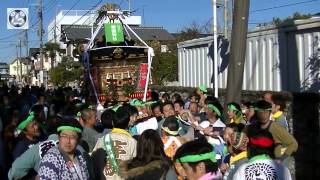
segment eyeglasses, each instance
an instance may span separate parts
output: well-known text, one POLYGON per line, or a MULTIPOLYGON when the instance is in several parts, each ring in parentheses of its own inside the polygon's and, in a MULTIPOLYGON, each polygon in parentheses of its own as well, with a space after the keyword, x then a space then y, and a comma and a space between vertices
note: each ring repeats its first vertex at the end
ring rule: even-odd
POLYGON ((65 134, 61 134, 59 137, 64 140, 73 140, 74 141, 78 139, 78 136, 70 136, 65 134))

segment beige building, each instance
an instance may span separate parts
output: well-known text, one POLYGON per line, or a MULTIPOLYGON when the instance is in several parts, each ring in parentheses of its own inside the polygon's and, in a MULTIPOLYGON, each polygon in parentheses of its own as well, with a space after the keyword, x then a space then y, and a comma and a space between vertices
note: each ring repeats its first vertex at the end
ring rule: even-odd
POLYGON ((17 81, 24 82, 29 82, 29 78, 31 69, 31 61, 29 59, 23 58, 21 59, 15 59, 10 63, 9 68, 9 73, 10 75, 15 77, 17 81))

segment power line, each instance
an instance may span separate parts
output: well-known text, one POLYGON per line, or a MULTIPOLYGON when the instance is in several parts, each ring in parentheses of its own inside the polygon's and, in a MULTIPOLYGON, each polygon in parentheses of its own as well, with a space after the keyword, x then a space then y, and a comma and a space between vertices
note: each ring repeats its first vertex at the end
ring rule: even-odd
POLYGON ((51 0, 51 4, 49 3, 44 7, 44 11, 52 9, 57 3, 57 0, 53 0, 52 2, 51 0), (49 6, 49 4, 50 4, 50 5, 49 6))
POLYGON ((77 0, 69 10, 64 14, 63 15, 59 21, 58 23, 57 21, 57 24, 61 22, 64 17, 80 2, 80 0, 77 0))
POLYGON ((308 0, 310 1, 305 1, 299 2, 288 4, 277 6, 266 8, 259 9, 250 11, 250 13, 254 13, 258 12, 271 10, 281 8, 293 6, 304 4, 310 3, 313 2, 320 1, 318 0, 308 0))
MULTIPOLYGON (((98 2, 89 10, 79 18, 70 25, 67 26, 70 26, 66 28, 63 30, 67 30, 71 28, 71 26, 75 25, 77 22, 78 22, 88 14, 100 4, 101 4, 102 0, 98 0, 100 1, 98 2)), ((51 33, 54 29, 54 27, 49 30, 47 34, 51 33)))
MULTIPOLYGON (((0 41, 0 44, 4 43, 17 42, 16 40, 9 40, 5 41, 0 41)), ((31 42, 39 41, 40 40, 27 40, 31 42)))
MULTIPOLYGON (((0 38, 0 41, 7 39, 11 39, 9 38, 20 35, 25 32, 23 31, 19 32, 18 32, 14 34, 0 38)), ((38 20, 28 28, 30 28, 30 29, 37 25, 37 23, 40 21, 38 20)))
POLYGON ((55 22, 55 26, 50 29, 47 33, 48 34, 52 32, 56 27, 56 25, 60 23, 67 14, 81 1, 79 0, 77 0, 67 12, 63 14, 63 15, 59 21, 57 22, 55 22))

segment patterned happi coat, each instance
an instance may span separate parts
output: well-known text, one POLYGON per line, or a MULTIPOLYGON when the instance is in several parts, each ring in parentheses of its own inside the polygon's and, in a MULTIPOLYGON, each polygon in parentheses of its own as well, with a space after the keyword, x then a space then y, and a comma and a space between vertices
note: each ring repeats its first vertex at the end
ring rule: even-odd
POLYGON ((72 163, 68 158, 59 151, 58 147, 52 147, 45 155, 41 161, 40 164, 38 173, 40 180, 44 179, 57 180, 85 180, 89 179, 89 174, 86 161, 80 151, 76 150, 76 156, 78 160, 80 168, 81 175, 77 174, 77 172, 72 163))
POLYGON ((289 171, 286 167, 279 163, 271 159, 264 159, 262 160, 257 160, 252 162, 250 161, 240 166, 236 172, 232 179, 235 180, 255 180, 259 179, 264 180, 291 180, 291 176, 289 171))

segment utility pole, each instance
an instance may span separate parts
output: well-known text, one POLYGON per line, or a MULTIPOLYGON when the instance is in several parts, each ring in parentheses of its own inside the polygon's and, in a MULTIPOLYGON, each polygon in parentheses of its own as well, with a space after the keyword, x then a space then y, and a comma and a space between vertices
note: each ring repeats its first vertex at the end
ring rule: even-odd
POLYGON ((225 103, 228 103, 232 101, 240 103, 241 99, 241 92, 243 81, 243 76, 245 60, 246 50, 246 44, 247 34, 248 22, 249 10, 250 0, 244 0, 240 1, 234 1, 233 21, 232 28, 230 55, 228 70, 227 82, 227 86, 226 99, 225 103))
POLYGON ((217 57, 218 47, 217 49, 218 38, 217 33, 218 35, 217 28, 217 0, 212 0, 213 6, 213 47, 214 53, 213 51, 214 58, 213 56, 214 68, 213 70, 214 76, 214 95, 217 99, 218 97, 218 61, 218 55, 217 57))
POLYGON ((19 75, 18 77, 19 73, 19 61, 18 63, 19 59, 19 55, 18 50, 19 45, 16 44, 16 61, 17 59, 16 66, 16 80, 19 80, 19 75))
POLYGON ((228 0, 224 0, 224 35, 227 40, 228 36, 228 27, 229 23, 227 22, 229 22, 228 17, 228 0))
POLYGON ((128 0, 129 11, 128 15, 131 16, 131 0, 128 0))
POLYGON ((40 39, 40 70, 43 70, 43 13, 42 15, 43 7, 42 0, 39 0, 38 15, 39 20, 38 29, 38 35, 40 39))
POLYGON ((56 18, 57 20, 57 8, 56 6, 55 13, 55 17, 54 22, 55 20, 54 25, 54 43, 58 42, 56 40, 57 35, 56 34, 57 23, 56 25, 57 21, 56 18))
MULTIPOLYGON (((28 29, 26 29, 25 32, 25 43, 26 53, 26 57, 29 57, 29 53, 28 38, 28 29)), ((27 61, 26 68, 26 83, 29 84, 29 79, 30 77, 29 78, 30 73, 29 72, 28 65, 29 65, 27 61)))
POLYGON ((145 26, 145 12, 144 14, 145 10, 144 12, 145 8, 146 5, 142 5, 142 16, 143 22, 143 26, 145 26))
POLYGON ((19 63, 20 61, 19 66, 20 76, 19 77, 19 81, 22 82, 22 58, 21 54, 22 50, 22 43, 20 38, 19 43, 19 63))
MULTIPOLYGON (((54 42, 56 45, 57 41, 57 36, 56 32, 57 26, 57 6, 55 12, 55 17, 54 22, 55 20, 54 25, 54 42)), ((55 56, 51 57, 50 62, 51 60, 51 68, 54 68, 55 64, 56 52, 54 49, 54 55, 55 56)))

